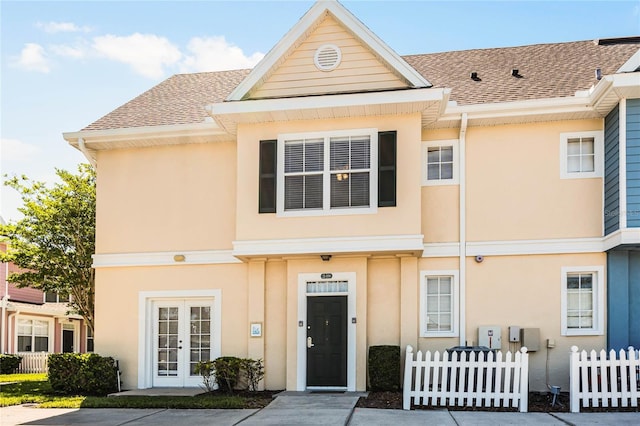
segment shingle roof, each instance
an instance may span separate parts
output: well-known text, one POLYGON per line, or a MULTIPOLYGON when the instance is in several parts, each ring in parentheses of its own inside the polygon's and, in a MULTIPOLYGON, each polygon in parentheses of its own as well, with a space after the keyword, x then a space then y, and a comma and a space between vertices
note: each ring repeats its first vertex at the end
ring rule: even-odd
MULTIPOLYGON (((450 100, 462 105, 573 96, 576 91, 588 89, 597 82, 595 75, 596 68, 600 68, 603 75, 614 74, 640 47, 640 36, 603 42, 585 41, 500 48, 469 50, 406 56, 402 57, 437 88, 447 87, 452 89, 450 100), (470 79, 471 72, 476 72, 480 82, 470 79), (512 68, 519 70, 520 78, 511 75, 512 68)), ((251 70, 245 70, 225 71, 174 75, 86 127, 82 130, 102 130, 134 127, 202 123, 207 116, 204 107, 209 104, 222 102, 251 70)))

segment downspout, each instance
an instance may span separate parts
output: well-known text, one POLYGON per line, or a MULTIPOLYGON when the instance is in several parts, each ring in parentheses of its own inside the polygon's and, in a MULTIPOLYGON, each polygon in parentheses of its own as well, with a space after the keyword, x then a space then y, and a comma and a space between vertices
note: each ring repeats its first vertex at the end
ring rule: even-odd
POLYGON ((7 349, 9 350, 9 344, 13 339, 14 341, 13 348, 13 352, 11 353, 16 353, 16 347, 15 336, 16 332, 15 328, 15 316, 17 316, 20 312, 21 311, 17 311, 13 313, 8 316, 7 320, 8 330, 13 332, 9 336, 9 332, 7 337, 11 337, 12 338, 7 341, 7 349), (13 328, 12 325, 12 318, 13 320, 13 328))
POLYGON ((9 297, 8 288, 8 284, 9 262, 5 262, 5 272, 4 293, 3 297, 1 301, 1 324, 2 338, 0 342, 0 354, 6 353, 6 344, 8 344, 8 331, 6 315, 7 310, 6 310, 9 297))
POLYGON ((466 336, 466 132, 468 120, 467 113, 461 113, 461 124, 459 138, 459 208, 459 237, 460 241, 459 246, 459 289, 460 293, 459 302, 459 343, 462 347, 467 345, 466 336))
POLYGON ((78 138, 78 145, 80 150, 89 162, 95 171, 96 167, 96 160, 91 156, 87 147, 86 146, 83 138, 78 138))

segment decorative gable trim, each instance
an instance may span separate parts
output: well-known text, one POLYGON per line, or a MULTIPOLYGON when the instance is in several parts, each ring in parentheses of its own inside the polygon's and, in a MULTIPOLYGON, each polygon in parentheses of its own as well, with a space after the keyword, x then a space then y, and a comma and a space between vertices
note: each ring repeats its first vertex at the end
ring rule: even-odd
POLYGON ((312 7, 298 22, 269 52, 255 67, 249 74, 231 93, 225 101, 239 101, 245 99, 250 92, 277 66, 281 58, 312 28, 328 13, 345 26, 370 49, 407 81, 413 88, 423 88, 433 86, 427 80, 372 32, 342 5, 336 1, 318 1, 312 7))

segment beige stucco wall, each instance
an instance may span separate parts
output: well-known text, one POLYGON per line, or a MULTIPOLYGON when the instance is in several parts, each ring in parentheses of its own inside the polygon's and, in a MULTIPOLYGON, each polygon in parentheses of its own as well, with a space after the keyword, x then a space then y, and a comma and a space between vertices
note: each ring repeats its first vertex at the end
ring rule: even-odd
POLYGON ((420 114, 413 114, 401 116, 387 116, 352 119, 304 121, 294 121, 283 123, 267 123, 256 125, 238 125, 237 157, 238 161, 238 191, 236 225, 238 240, 247 240, 381 235, 415 235, 421 233, 420 163, 416 160, 420 155, 421 143, 420 114), (275 214, 258 214, 258 170, 259 140, 277 139, 278 134, 286 133, 331 131, 364 128, 376 128, 380 131, 397 130, 397 162, 398 166, 397 181, 397 208, 378 208, 377 214, 288 217, 280 217, 275 214))
POLYGON ((209 144, 197 144, 103 151, 98 151, 97 188, 97 220, 96 253, 152 252, 157 251, 230 249, 234 238, 236 194, 235 189, 236 159, 235 142, 217 142, 209 144))
POLYGON ((580 179, 560 179, 560 133, 603 129, 602 120, 585 120, 477 128, 469 127, 466 135, 467 187, 467 241, 485 241, 598 237, 602 235, 602 178, 580 179))
POLYGON ((136 388, 138 384, 138 356, 139 344, 138 325, 145 315, 139 313, 139 293, 145 291, 178 291, 220 289, 222 318, 221 351, 222 355, 246 357, 248 333, 247 266, 240 264, 228 265, 115 268, 97 269, 96 278, 95 337, 95 352, 107 356, 113 356, 119 360, 123 376, 123 388, 127 389, 136 388))

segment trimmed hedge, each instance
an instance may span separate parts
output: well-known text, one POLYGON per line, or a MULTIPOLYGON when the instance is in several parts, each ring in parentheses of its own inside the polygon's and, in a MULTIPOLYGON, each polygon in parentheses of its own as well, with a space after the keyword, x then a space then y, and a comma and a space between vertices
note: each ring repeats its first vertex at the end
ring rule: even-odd
POLYGON ((0 374, 13 374, 18 368, 21 362, 22 358, 21 356, 12 354, 0 354, 0 374))
POLYGON ((373 391, 396 391, 400 389, 400 346, 382 345, 380 346, 373 346, 369 347, 368 362, 369 379, 370 389, 373 391))
POLYGON ((117 368, 113 357, 105 357, 92 353, 87 354, 65 353, 63 354, 50 354, 48 361, 48 379, 54 391, 70 395, 88 395, 103 396, 116 391, 118 387, 117 368))

